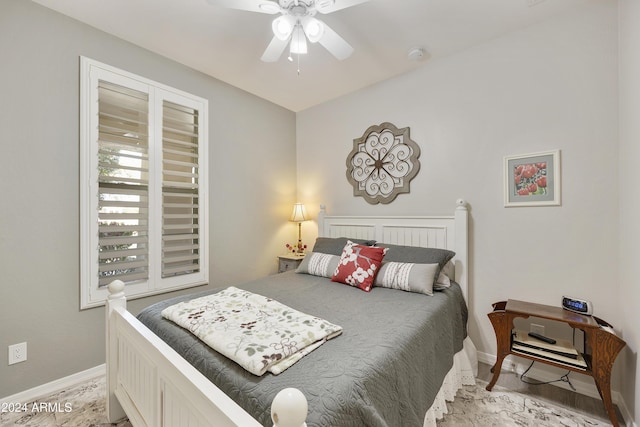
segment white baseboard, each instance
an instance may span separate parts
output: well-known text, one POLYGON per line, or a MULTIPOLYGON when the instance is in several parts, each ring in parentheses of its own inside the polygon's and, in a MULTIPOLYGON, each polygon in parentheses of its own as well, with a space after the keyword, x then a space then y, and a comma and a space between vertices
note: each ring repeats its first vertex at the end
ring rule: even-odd
POLYGON ((64 389, 95 378, 106 375, 106 365, 104 364, 71 375, 33 388, 4 398, 0 398, 0 405, 4 403, 28 403, 43 397, 60 391, 64 389))
MULTIPOLYGON (((571 382, 576 389, 575 392, 600 400, 600 396, 593 380, 590 376, 577 374, 571 377, 571 382)), ((617 390, 612 390, 612 402, 617 405, 625 421, 626 427, 638 427, 633 419, 621 394, 617 390)), ((502 371, 513 372, 520 375, 526 370, 531 361, 521 362, 522 359, 509 355, 503 362, 502 371)), ((558 375, 543 369, 536 368, 535 366, 527 373, 527 377, 543 382, 553 381, 558 379, 558 375)), ((478 361, 493 366, 496 360, 496 356, 486 353, 478 352, 478 361)), ((573 391, 569 385, 564 381, 561 381, 550 384, 570 391, 573 391)), ((542 363, 537 366, 544 366, 542 363)))

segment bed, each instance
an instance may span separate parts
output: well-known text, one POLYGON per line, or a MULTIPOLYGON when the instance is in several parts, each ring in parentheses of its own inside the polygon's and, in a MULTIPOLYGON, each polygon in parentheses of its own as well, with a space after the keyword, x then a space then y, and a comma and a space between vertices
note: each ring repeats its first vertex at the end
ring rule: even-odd
POLYGON ((328 341, 279 375, 255 376, 206 346, 190 333, 160 316, 163 309, 200 294, 169 299, 146 309, 137 318, 127 312, 121 283, 112 283, 107 307, 107 412, 109 421, 114 422, 127 416, 134 426, 303 426, 345 426, 432 425, 446 410, 445 400, 452 400, 461 385, 475 382, 475 349, 466 334, 468 288, 467 205, 460 199, 452 216, 424 217, 361 217, 329 216, 322 207, 318 218, 319 236, 330 240, 345 236, 389 247, 393 245, 449 249, 457 255, 446 265, 453 281, 450 287, 426 295, 375 286, 369 293, 316 275, 287 272, 237 286, 245 290, 269 297, 302 311, 336 322, 343 327, 342 335, 328 341))

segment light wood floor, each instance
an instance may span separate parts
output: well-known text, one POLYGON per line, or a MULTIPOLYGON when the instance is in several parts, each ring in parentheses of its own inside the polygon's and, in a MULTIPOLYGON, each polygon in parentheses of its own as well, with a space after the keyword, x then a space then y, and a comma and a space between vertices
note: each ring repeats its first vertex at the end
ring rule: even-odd
MULTIPOLYGON (((513 391, 537 397, 543 400, 599 417, 608 418, 602 401, 585 395, 555 386, 551 384, 535 385, 528 384, 520 380, 520 375, 512 372, 502 371, 496 385, 501 386, 513 391)), ((478 367, 478 379, 489 382, 493 375, 490 371, 491 366, 487 364, 479 362, 478 367)), ((616 406, 616 414, 620 425, 624 426, 625 424, 620 412, 616 406)))

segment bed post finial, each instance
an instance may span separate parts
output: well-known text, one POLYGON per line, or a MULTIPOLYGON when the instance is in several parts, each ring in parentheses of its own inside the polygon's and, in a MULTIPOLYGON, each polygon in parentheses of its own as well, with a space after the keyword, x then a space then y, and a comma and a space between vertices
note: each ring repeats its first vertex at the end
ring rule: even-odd
POLYGON ((120 298, 124 296, 124 292, 125 284, 120 280, 117 280, 117 279, 108 284, 108 288, 110 295, 109 294, 109 299, 116 299, 120 298))
POLYGON ((124 290, 126 285, 120 280, 116 279, 109 283, 108 287, 109 295, 107 301, 107 307, 108 311, 112 310, 116 307, 126 308, 126 298, 124 290))
POLYGON ((467 206, 468 206, 467 202, 463 199, 459 198, 461 199, 457 199, 456 204, 457 205, 456 209, 462 209, 467 210, 467 206))
POLYGON ((271 410, 271 416, 274 423, 274 427, 306 427, 306 419, 308 408, 308 403, 303 393, 299 390, 295 388, 285 388, 278 393, 272 401, 271 410))

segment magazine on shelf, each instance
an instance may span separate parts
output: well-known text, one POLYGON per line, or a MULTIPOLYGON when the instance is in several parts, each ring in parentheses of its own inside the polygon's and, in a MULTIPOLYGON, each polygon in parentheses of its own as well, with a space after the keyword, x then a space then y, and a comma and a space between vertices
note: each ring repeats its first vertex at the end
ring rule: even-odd
POLYGON ((557 340, 556 344, 550 344, 528 336, 526 332, 520 331, 516 331, 513 338, 512 347, 513 352, 541 358, 547 360, 579 369, 587 369, 587 364, 583 357, 573 346, 568 340, 557 340))
POLYGON ((571 358, 576 359, 579 353, 569 340, 557 339, 555 344, 551 344, 529 336, 525 331, 516 331, 513 340, 513 342, 521 346, 537 349, 540 349, 552 353, 571 358))

